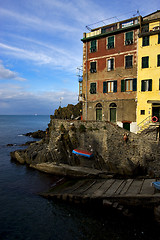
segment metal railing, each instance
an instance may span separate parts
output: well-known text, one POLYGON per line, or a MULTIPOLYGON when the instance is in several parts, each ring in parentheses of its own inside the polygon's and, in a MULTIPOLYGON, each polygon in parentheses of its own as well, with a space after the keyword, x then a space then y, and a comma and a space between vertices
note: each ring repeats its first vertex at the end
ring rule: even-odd
POLYGON ((152 121, 152 116, 150 115, 141 122, 137 125, 137 132, 140 132, 149 127, 149 126, 152 121))

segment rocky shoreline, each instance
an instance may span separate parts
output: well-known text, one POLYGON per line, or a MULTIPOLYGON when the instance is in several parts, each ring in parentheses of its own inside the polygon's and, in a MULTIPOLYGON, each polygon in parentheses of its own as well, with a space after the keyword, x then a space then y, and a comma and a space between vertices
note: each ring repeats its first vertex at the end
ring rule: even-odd
POLYGON ((158 160, 160 152, 158 143, 149 138, 148 140, 141 135, 137 135, 130 132, 127 132, 128 141, 125 141, 124 136, 126 134, 126 130, 123 129, 109 122, 103 122, 89 121, 85 122, 76 120, 61 120, 53 119, 51 115, 51 120, 46 131, 37 131, 36 134, 32 133, 28 133, 27 136, 38 136, 41 140, 29 143, 28 148, 21 150, 11 152, 11 159, 19 162, 22 164, 27 164, 31 167, 41 171, 57 175, 75 177, 103 177, 113 176, 122 177, 127 177, 131 176, 134 177, 141 176, 154 177, 159 176, 160 165, 158 160), (94 152, 94 157, 90 159, 80 156, 74 155, 71 150, 78 148, 94 152))

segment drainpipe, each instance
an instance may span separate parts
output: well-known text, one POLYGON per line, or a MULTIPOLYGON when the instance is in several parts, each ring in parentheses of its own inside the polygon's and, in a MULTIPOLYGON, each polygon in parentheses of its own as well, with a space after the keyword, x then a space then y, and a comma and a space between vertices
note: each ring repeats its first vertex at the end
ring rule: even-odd
POLYGON ((88 89, 88 84, 87 86, 88 82, 88 62, 87 64, 88 58, 88 43, 86 40, 86 107, 85 105, 86 109, 86 121, 88 118, 88 101, 87 103, 88 99, 88 91, 87 93, 88 89))

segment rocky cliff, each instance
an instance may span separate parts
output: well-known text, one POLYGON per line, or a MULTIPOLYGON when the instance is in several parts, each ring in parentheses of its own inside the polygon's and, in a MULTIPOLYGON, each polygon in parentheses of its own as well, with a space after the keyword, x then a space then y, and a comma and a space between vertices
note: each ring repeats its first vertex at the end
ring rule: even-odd
POLYGON ((119 127, 109 122, 84 121, 70 120, 57 120, 51 117, 49 128, 45 137, 41 140, 35 143, 32 143, 27 149, 18 151, 11 153, 11 158, 23 164, 26 163, 31 167, 38 169, 45 172, 61 175, 78 177, 93 176, 103 177, 111 175, 135 176, 143 174, 148 174, 153 176, 159 176, 159 171, 160 167, 158 162, 159 154, 159 145, 156 143, 147 139, 142 136, 137 135, 119 127), (94 156, 90 159, 81 156, 73 155, 72 150, 76 148, 93 152, 94 156), (123 137, 127 135, 127 140, 123 137))

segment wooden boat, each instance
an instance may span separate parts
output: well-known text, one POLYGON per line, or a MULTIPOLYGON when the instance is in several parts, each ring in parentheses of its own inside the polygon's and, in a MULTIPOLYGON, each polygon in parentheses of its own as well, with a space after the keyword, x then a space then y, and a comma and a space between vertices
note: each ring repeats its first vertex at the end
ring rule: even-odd
POLYGON ((93 153, 83 150, 75 149, 71 152, 74 154, 79 155, 90 158, 93 157, 93 153))
POLYGON ((160 190, 160 182, 156 181, 158 182, 152 182, 152 184, 156 189, 160 190))

